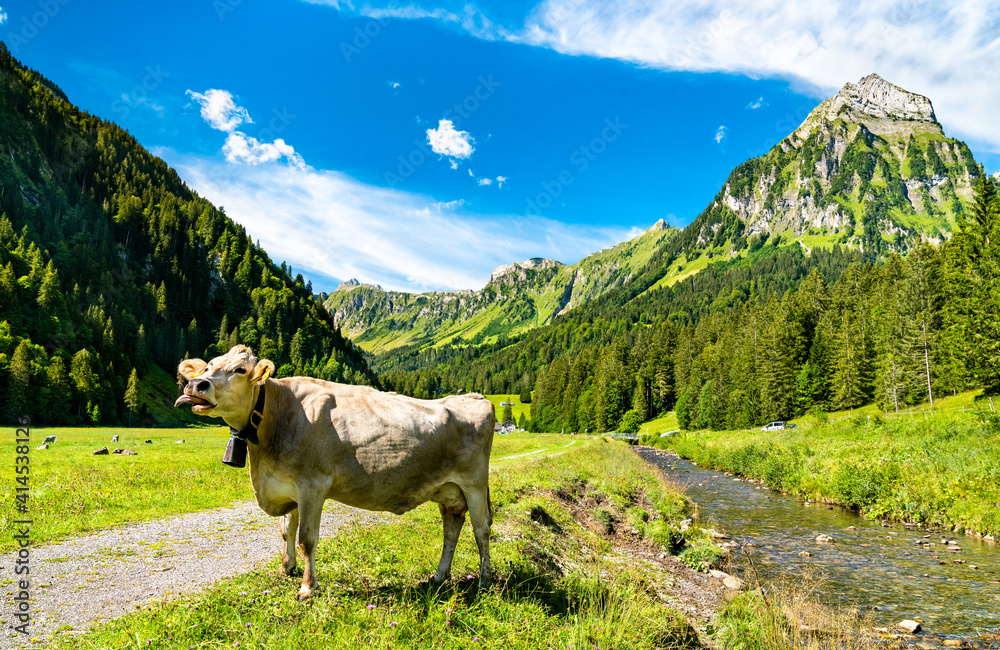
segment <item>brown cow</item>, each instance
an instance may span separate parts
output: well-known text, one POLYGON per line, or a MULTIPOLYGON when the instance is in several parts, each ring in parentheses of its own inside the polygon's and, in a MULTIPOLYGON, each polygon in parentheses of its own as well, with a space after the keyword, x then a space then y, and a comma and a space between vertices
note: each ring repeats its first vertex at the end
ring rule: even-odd
POLYGON ((441 583, 448 578, 459 534, 468 510, 480 554, 480 585, 490 583, 489 535, 492 522, 488 478, 495 417, 492 404, 480 394, 450 396, 435 400, 420 400, 367 387, 333 383, 305 377, 273 379, 274 364, 267 359, 259 360, 242 344, 207 363, 199 359, 184 360, 179 366, 179 375, 187 382, 175 405, 189 403, 196 414, 222 418, 235 432, 246 433, 256 427, 258 444, 249 444, 249 473, 257 503, 269 515, 281 517, 280 528, 285 544, 282 566, 287 575, 296 567, 295 542, 297 527, 299 547, 307 560, 298 599, 310 598, 317 585, 314 556, 324 501, 329 498, 358 508, 402 514, 429 500, 438 503, 443 520, 444 544, 439 566, 430 580, 441 583), (264 392, 264 406, 260 408, 260 392, 264 392))

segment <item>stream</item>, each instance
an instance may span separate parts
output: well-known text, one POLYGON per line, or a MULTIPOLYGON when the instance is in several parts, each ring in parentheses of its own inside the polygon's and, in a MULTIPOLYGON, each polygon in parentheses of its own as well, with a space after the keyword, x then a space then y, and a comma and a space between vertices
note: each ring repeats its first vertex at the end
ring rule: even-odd
MULTIPOLYGON (((807 504, 757 484, 702 467, 669 453, 641 446, 637 452, 683 488, 697 506, 699 525, 726 533, 747 546, 762 583, 787 579, 804 586, 816 585, 812 597, 826 605, 857 607, 870 610, 874 624, 892 629, 903 619, 920 619, 925 632, 972 639, 982 632, 997 634, 1000 629, 1000 544, 972 537, 868 520, 851 511, 822 504, 807 504), (820 534, 832 537, 834 543, 820 543, 815 540, 820 534), (961 550, 947 550, 950 545, 961 550)), ((731 560, 745 578, 752 572, 741 550, 734 549, 731 560)))

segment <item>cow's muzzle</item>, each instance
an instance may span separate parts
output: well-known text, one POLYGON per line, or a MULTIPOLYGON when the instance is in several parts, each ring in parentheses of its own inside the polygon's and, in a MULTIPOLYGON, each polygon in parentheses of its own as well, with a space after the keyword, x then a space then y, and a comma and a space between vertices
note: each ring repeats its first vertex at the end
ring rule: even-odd
POLYGON ((212 387, 208 381, 191 379, 185 387, 184 392, 175 402, 174 406, 178 407, 184 404, 192 404, 192 411, 201 411, 215 408, 216 405, 206 398, 197 393, 204 393, 212 387))

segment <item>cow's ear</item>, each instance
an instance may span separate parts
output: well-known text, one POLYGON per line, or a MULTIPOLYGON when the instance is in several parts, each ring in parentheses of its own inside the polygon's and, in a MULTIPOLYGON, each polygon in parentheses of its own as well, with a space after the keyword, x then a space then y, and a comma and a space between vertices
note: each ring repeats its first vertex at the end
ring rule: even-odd
POLYGON ((179 364, 178 370, 178 374, 186 381, 201 374, 206 368, 208 364, 201 359, 186 359, 179 364))
POLYGON ((251 375, 251 381, 254 383, 263 383, 266 379, 274 374, 275 368, 274 363, 267 359, 262 359, 257 362, 251 375))

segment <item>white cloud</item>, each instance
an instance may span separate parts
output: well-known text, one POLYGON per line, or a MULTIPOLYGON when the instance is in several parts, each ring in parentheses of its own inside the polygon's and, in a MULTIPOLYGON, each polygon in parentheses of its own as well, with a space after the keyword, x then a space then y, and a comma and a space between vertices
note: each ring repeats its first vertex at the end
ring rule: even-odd
POLYGON ((2 7, 0 7, 0 24, 1 24, 5 23, 8 19, 8 14, 4 11, 2 7))
POLYGON ((479 186, 488 186, 492 184, 493 183, 493 179, 489 178, 481 178, 477 181, 479 186))
POLYGON ((466 159, 475 151, 471 144, 475 141, 467 131, 455 131, 452 121, 441 119, 437 129, 430 129, 426 130, 428 142, 435 153, 454 159, 466 159))
POLYGON ((745 108, 749 110, 754 110, 758 109, 762 107, 768 106, 768 103, 764 101, 762 96, 757 100, 753 101, 747 104, 745 108))
POLYGON ((400 82, 393 81, 389 80, 387 83, 388 87, 393 89, 397 89, 401 86, 400 82))
POLYGON ((505 183, 508 179, 504 176, 498 176, 497 175, 496 180, 498 184, 498 187, 502 187, 504 182, 505 183))
POLYGON ((238 174, 222 161, 183 155, 166 149, 158 150, 191 186, 247 228, 252 239, 258 239, 274 260, 285 260, 311 278, 318 289, 352 277, 394 289, 414 291, 480 288, 486 284, 495 266, 537 256, 550 257, 570 264, 591 253, 639 234, 639 230, 569 225, 547 219, 504 215, 481 216, 464 212, 464 200, 439 202, 429 197, 367 185, 340 173, 273 162, 240 169, 238 174))
POLYGON ((236 105, 232 94, 227 91, 218 89, 209 89, 204 94, 189 90, 185 92, 201 105, 201 117, 214 129, 226 132, 232 132, 242 123, 253 123, 246 109, 236 105))
POLYGON ((722 141, 727 135, 728 130, 726 126, 720 125, 717 130, 714 136, 714 140, 718 143, 721 144, 722 141))
POLYGON ((211 89, 202 94, 187 89, 186 93, 201 104, 201 116, 212 128, 229 134, 222 148, 226 160, 231 163, 243 163, 254 165, 277 161, 284 157, 292 165, 302 168, 306 166, 300 155, 296 153, 293 147, 280 138, 270 142, 263 142, 236 129, 241 124, 253 124, 248 112, 244 107, 236 105, 231 93, 225 90, 211 89))
POLYGON ((223 152, 228 162, 235 163, 241 162, 253 165, 280 160, 282 157, 286 157, 289 162, 298 167, 304 166, 304 162, 300 155, 295 152, 293 148, 280 138, 271 143, 262 143, 255 138, 238 131, 233 131, 227 138, 223 146, 223 152))

